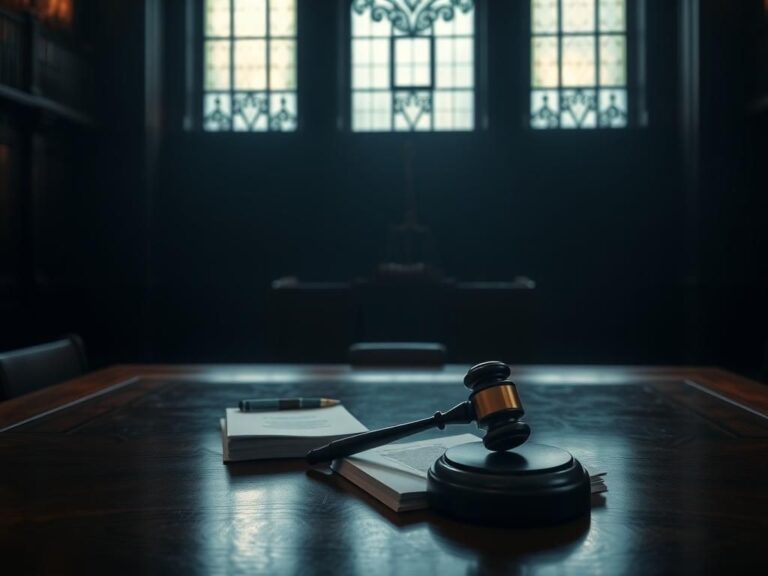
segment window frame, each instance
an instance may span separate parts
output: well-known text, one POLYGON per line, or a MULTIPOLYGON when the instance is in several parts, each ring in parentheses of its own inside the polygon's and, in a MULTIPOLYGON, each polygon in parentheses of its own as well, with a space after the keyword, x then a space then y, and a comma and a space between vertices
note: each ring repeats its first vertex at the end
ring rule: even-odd
MULTIPOLYGON (((352 98, 353 94, 352 77, 352 30, 351 13, 353 0, 338 0, 336 4, 338 28, 338 59, 337 74, 338 82, 337 127, 339 132, 359 138, 370 137, 374 138, 403 137, 412 137, 418 134, 418 138, 433 136, 470 137, 478 133, 487 131, 489 126, 487 92, 488 88, 487 55, 487 0, 474 0, 473 63, 473 128, 469 130, 450 129, 446 130, 394 130, 372 130, 354 131, 352 124, 352 98)), ((431 85, 429 89, 434 93, 434 79, 435 69, 433 63, 431 71, 431 85)), ((430 35, 433 59, 435 52, 435 35, 430 35)), ((390 56, 394 62, 394 42, 390 43, 390 56)), ((391 91, 394 91, 394 78, 390 78, 391 91)), ((393 65, 390 73, 395 74, 393 65)), ((426 88, 416 88, 422 90, 426 88)))
MULTIPOLYGON (((205 46, 206 42, 205 27, 205 0, 186 0, 186 27, 187 60, 186 89, 187 97, 184 124, 186 130, 211 135, 237 135, 286 137, 303 131, 304 123, 304 102, 302 86, 302 52, 301 47, 303 0, 296 0, 296 30, 295 37, 296 87, 294 91, 296 96, 296 126, 294 130, 236 130, 232 128, 228 130, 206 130, 204 124, 205 70, 205 46)), ((270 88, 267 92, 271 98, 273 92, 270 88)), ((230 77, 230 83, 234 82, 234 78, 230 77)), ((234 35, 230 41, 236 41, 234 35)), ((270 36, 265 39, 269 41, 270 36)))
MULTIPOLYGON (((532 69, 531 56, 532 41, 531 0, 526 0, 519 9, 513 9, 512 13, 520 16, 522 22, 505 25, 511 39, 490 38, 488 34, 501 35, 500 25, 489 26, 488 18, 490 11, 488 0, 475 0, 474 63, 474 126, 472 130, 377 131, 352 131, 352 95, 351 72, 352 45, 350 9, 352 0, 338 0, 329 5, 328 10, 335 10, 336 38, 324 46, 337 46, 335 77, 329 80, 336 85, 336 110, 329 111, 326 117, 335 119, 335 132, 361 138, 407 138, 419 133, 418 138, 438 137, 449 138, 470 138, 479 134, 512 131, 520 135, 553 133, 561 136, 565 133, 623 133, 644 130, 652 126, 648 105, 646 68, 648 59, 645 37, 649 3, 645 0, 627 0, 626 56, 627 60, 627 127, 564 128, 538 129, 531 126, 532 69), (509 51, 509 46, 519 46, 519 56, 509 53, 489 55, 491 45, 509 51), (519 76, 521 83, 517 87, 507 79, 519 76), (499 90, 501 83, 505 87, 491 99, 491 90, 499 90), (520 40, 513 40, 517 32, 521 33, 520 40)), ((297 112, 296 129, 292 131, 239 131, 233 130, 205 131, 203 121, 205 32, 204 28, 205 0, 185 0, 185 92, 182 123, 184 131, 219 135, 288 138, 293 134, 306 132, 307 124, 319 129, 318 121, 307 117, 307 102, 314 88, 304 81, 304 55, 318 47, 315 37, 308 40, 305 33, 306 0, 297 0, 296 44, 297 112)))
MULTIPOLYGON (((532 0, 526 0, 524 14, 527 32, 526 51, 521 57, 526 58, 521 67, 527 71, 525 93, 522 102, 525 108, 522 112, 522 124, 525 132, 537 134, 553 133, 559 135, 566 133, 584 134, 595 133, 621 133, 645 130, 649 124, 646 96, 645 68, 646 64, 645 27, 647 16, 646 0, 626 0, 626 27, 625 31, 626 43, 626 79, 625 88, 627 95, 627 125, 621 127, 601 126, 597 117, 595 127, 572 127, 536 128, 531 125, 531 113, 533 86, 532 45, 534 36, 532 22, 532 0)), ((563 88, 559 85, 556 89, 559 93, 563 88)), ((599 33, 595 36, 599 43, 599 33)), ((561 29, 557 35, 563 34, 561 29)), ((595 114, 599 114, 599 106, 595 114)))

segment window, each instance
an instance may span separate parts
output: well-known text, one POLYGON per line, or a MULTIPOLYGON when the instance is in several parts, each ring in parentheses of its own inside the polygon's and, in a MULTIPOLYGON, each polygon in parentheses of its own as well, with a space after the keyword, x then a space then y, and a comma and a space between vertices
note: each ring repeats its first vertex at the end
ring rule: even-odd
POLYGON ((539 129, 564 128, 622 128, 628 125, 626 0, 531 0, 531 127, 539 129))
POLYGON ((472 131, 475 123, 474 88, 475 81, 474 4, 473 0, 353 0, 351 6, 351 125, 353 131, 472 131))
POLYGON ((296 0, 205 0, 203 56, 203 129, 210 131, 290 131, 296 129, 297 112, 296 47, 296 0))

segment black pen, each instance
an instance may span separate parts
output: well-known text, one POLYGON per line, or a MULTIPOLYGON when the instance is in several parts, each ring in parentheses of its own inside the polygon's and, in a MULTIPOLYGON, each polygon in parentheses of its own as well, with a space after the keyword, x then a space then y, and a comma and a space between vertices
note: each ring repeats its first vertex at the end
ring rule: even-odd
POLYGON ((268 399, 247 399, 239 401, 239 409, 243 412, 248 412, 266 410, 281 410, 296 409, 319 408, 330 407, 340 404, 340 400, 324 398, 272 398, 268 399))

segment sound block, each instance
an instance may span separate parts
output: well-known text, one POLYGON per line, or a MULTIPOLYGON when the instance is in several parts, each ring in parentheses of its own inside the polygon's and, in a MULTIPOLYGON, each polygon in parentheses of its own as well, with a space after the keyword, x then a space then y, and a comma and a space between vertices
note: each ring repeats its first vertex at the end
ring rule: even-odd
POLYGON ((582 465, 567 451, 551 446, 529 442, 511 451, 489 452, 480 441, 451 447, 433 464, 428 473, 427 496, 431 508, 447 515, 477 523, 515 527, 547 526, 564 522, 588 513, 590 509, 590 478, 582 465))

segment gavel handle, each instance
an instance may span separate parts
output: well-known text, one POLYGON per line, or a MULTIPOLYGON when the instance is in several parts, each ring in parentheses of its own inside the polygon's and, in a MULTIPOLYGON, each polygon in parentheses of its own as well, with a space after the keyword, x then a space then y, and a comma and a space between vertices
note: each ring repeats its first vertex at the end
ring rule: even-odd
POLYGON ((446 424, 459 423, 471 423, 474 419, 474 412, 470 401, 466 401, 443 413, 438 411, 432 417, 407 423, 358 434, 334 441, 324 446, 311 450, 306 456, 307 463, 314 464, 348 456, 389 443, 393 441, 433 427, 437 427, 442 430, 446 424))

